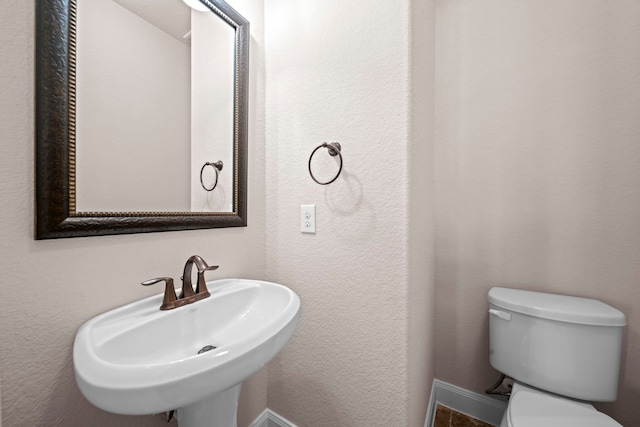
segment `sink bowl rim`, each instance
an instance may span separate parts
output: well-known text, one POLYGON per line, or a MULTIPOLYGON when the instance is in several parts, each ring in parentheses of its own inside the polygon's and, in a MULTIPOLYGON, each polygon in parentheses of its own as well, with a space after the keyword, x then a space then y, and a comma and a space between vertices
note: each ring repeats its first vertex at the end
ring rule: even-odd
MULTIPOLYGON (((197 309, 200 302, 167 311, 159 311, 162 294, 148 297, 121 306, 94 317, 83 324, 77 332, 73 350, 74 368, 78 385, 83 393, 94 405, 113 412, 122 413, 139 413, 133 408, 127 409, 122 406, 127 404, 122 401, 120 407, 114 407, 97 401, 95 395, 100 392, 113 395, 116 401, 118 392, 135 391, 162 394, 162 390, 178 385, 186 381, 203 381, 205 377, 223 376, 228 377, 232 374, 220 372, 236 361, 246 367, 251 366, 249 375, 256 372, 276 354, 292 335, 300 316, 300 300, 296 293, 287 287, 276 283, 249 279, 220 279, 206 283, 212 292, 212 296, 202 301, 215 300, 242 290, 247 287, 272 287, 286 296, 286 303, 279 315, 262 329, 232 344, 192 357, 188 357, 181 360, 150 364, 129 364, 117 363, 107 360, 92 347, 94 343, 91 336, 93 328, 100 326, 101 322, 134 316, 137 310, 148 316, 147 323, 162 317, 177 315, 179 310, 197 309)), ((240 377, 238 383, 245 379, 240 377)))

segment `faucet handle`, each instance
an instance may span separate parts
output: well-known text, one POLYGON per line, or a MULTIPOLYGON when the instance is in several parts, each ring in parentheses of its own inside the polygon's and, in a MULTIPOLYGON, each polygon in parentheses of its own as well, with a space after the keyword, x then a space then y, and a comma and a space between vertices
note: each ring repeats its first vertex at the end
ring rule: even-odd
POLYGON ((145 286, 149 286, 161 282, 165 282, 165 288, 163 302, 159 310, 167 310, 178 307, 184 304, 184 301, 178 299, 176 295, 172 277, 160 277, 151 279, 150 279, 141 283, 141 285, 145 286))

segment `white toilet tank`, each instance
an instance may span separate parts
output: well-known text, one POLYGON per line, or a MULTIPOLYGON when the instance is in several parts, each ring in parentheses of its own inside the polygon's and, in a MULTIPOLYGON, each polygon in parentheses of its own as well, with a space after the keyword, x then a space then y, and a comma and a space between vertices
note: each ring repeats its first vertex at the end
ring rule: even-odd
POLYGON ((488 292, 490 327, 490 362, 495 369, 517 380, 546 391, 581 400, 606 402, 615 400, 617 396, 623 327, 627 324, 623 312, 597 300, 520 290, 494 287, 488 292))

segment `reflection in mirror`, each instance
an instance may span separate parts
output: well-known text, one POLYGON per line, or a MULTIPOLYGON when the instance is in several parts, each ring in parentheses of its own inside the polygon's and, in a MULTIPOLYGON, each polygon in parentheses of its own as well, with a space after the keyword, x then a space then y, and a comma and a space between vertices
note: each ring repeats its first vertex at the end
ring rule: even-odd
MULTIPOLYGON (((191 133, 192 137, 191 152, 191 211, 231 211, 232 179, 231 173, 233 162, 233 135, 233 106, 234 50, 228 48, 234 46, 234 33, 229 26, 210 12, 202 13, 194 10, 191 14, 192 87, 191 92, 191 133), (219 178, 214 190, 209 192, 204 189, 199 179, 203 164, 218 161, 227 166, 219 171, 219 178)), ((215 173, 213 168, 207 167, 203 172, 203 180, 206 188, 211 188, 215 181, 215 173)))
POLYGON ((36 239, 42 239, 209 228, 246 226, 247 180, 247 140, 249 23, 223 0, 198 0, 207 11, 196 11, 185 6, 182 0, 49 0, 36 2, 36 239), (225 165, 219 168, 203 167, 208 164, 225 165))
MULTIPOLYGON (((235 29, 207 8, 205 12, 193 10, 180 0, 77 0, 76 65, 76 212, 232 212, 233 167, 220 171, 215 191, 206 191, 201 182, 200 173, 205 162, 221 161, 228 166, 233 165, 233 114, 235 29)), ((202 179, 208 189, 216 177, 211 168, 204 168, 202 179)))

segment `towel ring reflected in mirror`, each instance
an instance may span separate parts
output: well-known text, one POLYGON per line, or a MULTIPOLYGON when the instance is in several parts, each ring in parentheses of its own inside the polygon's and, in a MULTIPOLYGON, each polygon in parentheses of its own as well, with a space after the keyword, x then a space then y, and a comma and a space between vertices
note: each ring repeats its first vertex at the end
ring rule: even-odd
POLYGON ((216 162, 206 162, 202 167, 200 173, 200 182, 204 190, 209 192, 214 190, 218 184, 219 176, 220 171, 223 169, 223 162, 220 160, 216 162), (207 166, 211 166, 215 172, 215 182, 211 188, 207 188, 204 183, 203 178, 203 172, 207 166))

